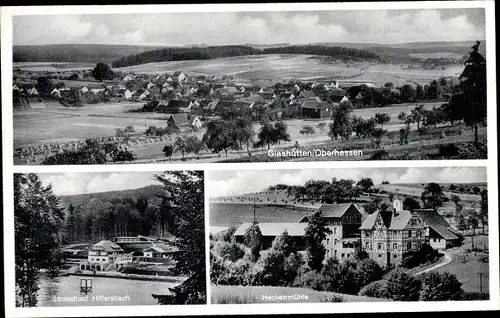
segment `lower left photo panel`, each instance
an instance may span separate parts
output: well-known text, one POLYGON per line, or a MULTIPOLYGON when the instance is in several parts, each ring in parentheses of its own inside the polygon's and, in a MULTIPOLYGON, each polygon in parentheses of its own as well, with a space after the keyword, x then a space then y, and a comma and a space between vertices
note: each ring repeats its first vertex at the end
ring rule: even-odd
POLYGON ((16 307, 145 305, 206 304, 205 212, 204 207, 204 171, 178 171, 148 172, 51 173, 14 173, 15 255, 16 307))

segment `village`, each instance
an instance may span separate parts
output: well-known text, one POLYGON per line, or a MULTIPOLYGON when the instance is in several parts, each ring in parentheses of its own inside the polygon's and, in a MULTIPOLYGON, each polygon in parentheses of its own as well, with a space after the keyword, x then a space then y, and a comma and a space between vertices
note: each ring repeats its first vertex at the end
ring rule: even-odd
MULTIPOLYGON (((373 157, 383 146, 397 148, 396 154, 413 153, 414 147, 422 147, 422 140, 433 140, 425 145, 434 149, 447 142, 462 143, 474 137, 464 125, 448 126, 443 104, 450 100, 452 93, 458 82, 458 77, 444 77, 428 84, 409 83, 397 88, 392 82, 376 88, 374 81, 336 77, 301 80, 294 79, 277 81, 239 79, 236 75, 218 77, 193 74, 177 71, 173 73, 136 73, 111 70, 107 65, 100 63, 92 70, 67 70, 61 65, 61 71, 31 71, 15 68, 13 85, 16 164, 43 164, 48 158, 68 152, 77 152, 83 148, 87 139, 95 139, 100 143, 110 143, 126 154, 118 159, 108 157, 107 162, 127 161, 139 163, 186 160, 209 162, 224 160, 219 153, 223 149, 230 160, 247 160, 253 153, 260 160, 266 161, 264 145, 287 149, 295 145, 322 148, 333 146, 362 149, 373 157), (208 127, 212 123, 219 123, 243 120, 243 131, 233 131, 234 138, 218 142, 222 147, 214 147, 206 143, 208 127), (349 133, 334 131, 330 123, 341 104, 347 104, 349 109, 341 112, 348 116, 352 112, 352 127, 349 133), (258 136, 265 121, 285 123, 275 136, 258 136), (419 128, 410 132, 421 124, 426 126, 425 132, 419 128), (363 140, 345 142, 363 135, 363 140), (172 150, 165 150, 165 145, 170 145, 172 150)), ((485 132, 485 127, 480 127, 481 137, 485 132)), ((49 67, 57 69, 57 63, 49 67)))
POLYGON ((214 292, 213 300, 219 302, 234 301, 261 302, 260 293, 270 293, 274 288, 284 294, 292 293, 302 288, 315 290, 313 299, 326 296, 325 292, 332 292, 345 301, 374 301, 361 296, 398 300, 398 295, 385 294, 380 284, 396 273, 419 278, 431 273, 443 273, 450 271, 455 275, 465 293, 480 293, 486 290, 481 279, 487 266, 487 240, 484 202, 488 198, 486 189, 479 195, 459 194, 452 184, 453 191, 434 183, 419 186, 382 184, 374 185, 368 177, 357 181, 333 178, 333 188, 343 185, 343 190, 334 190, 333 194, 320 190, 328 187, 328 181, 310 180, 302 187, 279 184, 261 192, 212 198, 210 202, 212 283, 214 292), (352 277, 345 282, 331 272, 333 265, 334 271, 350 275, 348 267, 353 266, 358 275, 375 275, 368 281, 358 282, 352 277), (273 267, 280 257, 284 257, 282 267, 273 267), (234 286, 245 286, 252 291, 246 293, 234 286), (353 264, 361 261, 370 263, 358 268, 353 264), (332 274, 332 285, 323 285, 322 280, 327 281, 332 274), (370 267, 370 274, 361 272, 370 267), (334 199, 329 199, 327 195, 333 195, 334 199), (233 300, 232 293, 238 294, 233 300))

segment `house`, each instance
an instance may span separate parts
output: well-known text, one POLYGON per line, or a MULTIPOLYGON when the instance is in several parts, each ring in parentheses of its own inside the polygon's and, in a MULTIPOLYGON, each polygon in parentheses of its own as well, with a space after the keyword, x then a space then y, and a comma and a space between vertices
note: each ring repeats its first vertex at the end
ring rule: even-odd
POLYGON ((257 94, 251 94, 250 96, 238 99, 238 101, 246 102, 251 103, 263 103, 265 100, 261 95, 257 94))
POLYGON ((294 88, 297 92, 300 92, 301 89, 299 85, 297 83, 296 85, 295 83, 294 88))
POLYGON ((400 263, 406 253, 418 251, 422 245, 428 243, 429 233, 429 226, 418 213, 402 210, 402 205, 400 200, 394 200, 393 209, 385 211, 377 211, 367 216, 360 227, 361 233, 361 237, 362 249, 368 253, 370 257, 382 266, 387 266, 400 263))
POLYGON ((203 125, 199 117, 197 116, 191 116, 191 118, 189 120, 189 127, 192 129, 197 130, 201 129, 203 125))
POLYGON ((220 96, 225 96, 235 94, 239 91, 234 87, 222 87, 224 88, 219 88, 215 90, 215 94, 222 95, 220 96))
POLYGON ((169 76, 166 80, 167 83, 172 83, 173 82, 173 78, 169 76))
POLYGON ((223 112, 227 110, 238 111, 245 109, 251 108, 251 104, 246 102, 234 101, 218 101, 214 109, 214 111, 219 112, 223 112))
POLYGON ((179 82, 186 82, 187 80, 187 75, 185 74, 181 71, 177 71, 173 74, 173 78, 177 80, 179 82))
MULTIPOLYGON (((297 223, 299 222, 291 223, 269 223, 259 222, 258 225, 260 229, 262 236, 262 244, 261 249, 263 250, 268 248, 272 246, 272 243, 276 237, 282 234, 287 231, 288 235, 293 238, 298 249, 301 250, 305 250, 306 246, 305 237, 305 231, 308 225, 307 223, 297 223)), ((236 242, 242 243, 244 240, 244 236, 247 229, 251 227, 252 223, 245 222, 241 224, 235 232, 234 235, 236 242)))
POLYGON ((115 243, 108 240, 102 240, 91 247, 88 252, 88 258, 86 262, 80 263, 80 270, 88 270, 105 271, 111 269, 115 270, 121 268, 127 264, 132 262, 132 254, 126 253, 120 246, 115 243))
POLYGON ((217 106, 220 100, 219 99, 215 99, 211 101, 204 107, 203 108, 207 110, 215 110, 215 109, 217 106))
POLYGON ((168 125, 172 125, 180 129, 184 127, 188 127, 189 125, 189 120, 186 114, 171 114, 168 119, 167 121, 168 125))
POLYGON ((89 89, 88 88, 84 86, 85 87, 82 87, 80 91, 83 93, 88 93, 89 91, 89 89))
POLYGON ((128 82, 134 79, 133 78, 133 77, 129 75, 125 76, 122 80, 125 82, 128 82))
POLYGON ((298 97, 301 98, 314 98, 315 96, 314 92, 312 91, 302 91, 300 92, 298 97))
POLYGON ((301 104, 300 105, 301 113, 301 117, 306 118, 327 118, 331 116, 332 111, 332 107, 329 103, 325 102, 321 102, 316 100, 317 101, 306 101, 301 104))
MULTIPOLYGON (((327 258, 331 257, 339 259, 347 258, 354 254, 356 249, 359 248, 361 243, 359 229, 362 223, 363 214, 355 204, 351 203, 342 203, 340 204, 322 204, 316 212, 321 212, 322 216, 331 232, 325 239, 323 244, 326 250, 326 256, 327 258)), ((306 215, 298 222, 305 223, 309 222, 310 215, 306 215)))
POLYGON ((35 87, 33 87, 27 91, 28 95, 32 96, 37 95, 39 95, 38 92, 35 87))
POLYGON ((189 91, 189 95, 190 93, 191 95, 196 93, 197 91, 197 89, 193 87, 191 87, 189 91))
POLYGON ((92 92, 90 93, 96 94, 104 91, 106 89, 102 88, 94 88, 90 90, 92 92))
POLYGON ((151 93, 147 90, 145 90, 139 97, 140 100, 143 100, 147 98, 150 94, 151 93))
POLYGON ((18 86, 14 84, 13 87, 13 91, 19 91, 19 90, 18 86))
POLYGON ((185 112, 190 112, 191 108, 193 104, 191 101, 187 100, 170 100, 167 105, 167 109, 172 113, 185 112))
POLYGON ((200 75, 196 77, 196 81, 198 84, 202 84, 205 83, 205 77, 204 75, 200 75))
POLYGON ((460 244, 459 234, 457 230, 453 229, 443 216, 435 210, 431 209, 416 209, 412 211, 417 213, 422 219, 429 227, 429 242, 430 246, 437 250, 443 250, 460 244))
POLYGON ((292 100, 295 99, 295 95, 292 93, 288 92, 284 92, 279 95, 280 99, 292 100))
POLYGON ((51 93, 51 96, 56 96, 54 97, 60 98, 61 96, 61 94, 59 90, 55 88, 54 88, 51 93))
POLYGON ((148 89, 154 88, 155 86, 155 84, 151 82, 149 82, 146 87, 148 89))
POLYGON ((155 243, 154 245, 143 249, 143 257, 147 259, 150 258, 170 258, 171 255, 177 252, 178 252, 178 248, 159 243, 161 244, 159 244, 155 243))
POLYGON ((129 99, 132 98, 133 93, 129 90, 126 90, 124 93, 124 97, 125 99, 129 99))

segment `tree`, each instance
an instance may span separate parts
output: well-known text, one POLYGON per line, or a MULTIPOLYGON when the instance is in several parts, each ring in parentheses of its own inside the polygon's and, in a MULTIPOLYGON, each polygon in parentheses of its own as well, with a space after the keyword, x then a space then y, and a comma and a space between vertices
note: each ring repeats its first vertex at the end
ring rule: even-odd
POLYGON ((332 111, 331 122, 329 125, 329 129, 328 136, 333 140, 334 138, 336 141, 339 136, 343 142, 344 139, 348 140, 352 133, 353 132, 352 123, 350 119, 350 116, 353 109, 353 104, 349 101, 345 101, 333 107, 332 111))
POLYGON ((377 124, 381 125, 382 130, 384 125, 384 124, 388 123, 390 120, 391 119, 389 114, 385 113, 376 113, 375 115, 375 119, 377 124))
POLYGON ((421 199, 424 204, 424 208, 429 208, 437 210, 437 209, 443 205, 444 199, 445 197, 439 184, 432 182, 428 184, 427 184, 424 190, 421 195, 421 199))
POLYGON ((416 200, 410 197, 406 197, 403 202, 403 209, 406 210, 412 211, 416 209, 420 209, 421 208, 419 202, 416 200))
POLYGON ((481 193, 480 213, 480 217, 482 226, 482 231, 484 235, 484 228, 487 223, 488 225, 488 190, 486 189, 484 189, 481 193))
POLYGON ((364 205, 365 212, 369 214, 372 214, 378 210, 379 210, 382 199, 379 197, 373 197, 370 202, 364 205))
POLYGON ((173 154, 174 150, 174 146, 170 144, 166 144, 163 149, 163 154, 164 152, 165 157, 167 157, 171 160, 172 160, 171 158, 173 154))
POLYGON ((189 149, 190 150, 187 143, 187 139, 184 137, 178 137, 175 142, 174 145, 175 149, 181 151, 182 156, 182 160, 185 160, 185 156, 184 158, 185 153, 189 153, 189 149))
POLYGON ((247 118, 238 118, 235 123, 236 137, 237 140, 240 144, 240 149, 242 143, 245 144, 248 153, 250 156, 249 145, 252 142, 255 135, 255 131, 253 129, 251 120, 247 118))
POLYGON ((101 144, 98 140, 94 139, 87 139, 84 145, 77 150, 65 150, 61 153, 58 153, 52 156, 48 157, 43 161, 42 160, 42 165, 48 165, 91 164, 103 164, 107 162, 106 156, 118 151, 115 145, 107 144, 101 144))
POLYGON ((37 78, 37 83, 35 86, 40 96, 44 97, 49 96, 54 88, 54 84, 52 82, 48 77, 42 76, 37 78))
POLYGON ((458 280, 455 275, 447 272, 442 273, 436 272, 427 272, 429 273, 424 273, 421 277, 422 284, 420 294, 420 300, 427 301, 436 301, 457 300, 463 292, 461 286, 462 284, 458 280))
POLYGON ((372 179, 367 177, 359 180, 356 185, 361 188, 364 192, 369 192, 371 188, 372 188, 374 184, 372 179))
POLYGON ((420 124, 424 118, 423 115, 425 108, 424 110, 424 105, 419 105, 412 109, 411 112, 411 116, 413 120, 417 125, 417 130, 420 130, 420 124))
POLYGON ((41 269, 54 269, 54 258, 50 256, 55 254, 58 247, 58 237, 64 218, 64 213, 60 206, 60 199, 54 195, 51 186, 44 186, 38 175, 33 173, 21 174, 15 173, 14 178, 14 207, 15 259, 16 305, 23 307, 33 307, 37 305, 38 278, 41 269))
POLYGON ((238 135, 235 131, 232 121, 212 121, 207 124, 207 129, 202 139, 206 146, 215 153, 219 153, 221 151, 225 151, 226 157, 229 149, 233 149, 234 150, 239 149, 238 135))
POLYGON ((134 129, 133 125, 129 124, 124 130, 125 134, 126 132, 127 138, 130 134, 131 133, 135 132, 135 127, 134 129))
POLYGON ((320 271, 322 267, 322 263, 324 259, 325 255, 325 248, 323 245, 323 240, 325 240, 327 235, 331 234, 332 232, 328 227, 326 221, 322 216, 321 210, 317 210, 309 219, 309 221, 305 231, 306 249, 309 255, 308 266, 313 270, 320 271))
POLYGON ((474 127, 475 145, 479 148, 478 124, 486 119, 486 60, 478 51, 480 41, 477 41, 475 45, 473 46, 468 58, 465 63, 465 67, 462 73, 459 77, 460 81, 460 87, 463 93, 452 99, 453 107, 456 107, 463 116, 462 116, 466 124, 474 127))
POLYGON ((159 304, 206 304, 206 277, 205 248, 205 229, 204 190, 204 171, 169 171, 155 177, 163 184, 166 192, 171 194, 171 198, 163 198, 163 206, 173 206, 169 202, 173 201, 175 212, 172 221, 174 225, 171 230, 172 234, 177 238, 174 243, 179 250, 184 252, 172 255, 176 262, 174 269, 175 273, 188 276, 187 280, 175 287, 170 289, 170 295, 153 295, 157 300, 159 304))
POLYGON ((282 235, 277 236, 273 242, 272 248, 281 253, 286 257, 293 253, 294 254, 298 252, 298 250, 294 240, 293 237, 290 236, 286 230, 281 234, 282 235))
POLYGON ((186 138, 186 146, 187 144, 186 151, 188 153, 193 153, 197 155, 205 148, 204 144, 197 136, 193 135, 186 138))
POLYGON ((386 291, 388 298, 398 301, 415 301, 419 299, 419 294, 421 286, 421 282, 410 273, 409 271, 402 268, 397 268, 388 274, 385 279, 387 282, 386 287, 386 291))
POLYGON ((410 102, 414 100, 416 96, 416 92, 414 88, 409 84, 404 84, 400 89, 401 94, 400 97, 402 102, 410 102))
POLYGON ((322 133, 326 127, 326 123, 324 122, 322 122, 316 125, 318 126, 316 126, 322 133))
POLYGON ((112 155, 113 162, 119 162, 132 161, 136 160, 136 158, 135 154, 127 150, 119 150, 112 155))
POLYGON ((288 128, 285 122, 281 120, 279 120, 274 124, 274 128, 276 136, 278 143, 279 143, 282 141, 290 141, 290 136, 288 132, 288 128))
POLYGON ((270 122, 265 122, 261 124, 261 127, 257 135, 258 140, 256 144, 254 145, 257 147, 261 147, 265 145, 267 146, 268 150, 269 150, 271 145, 277 144, 279 142, 279 138, 278 137, 277 132, 273 126, 270 122))
POLYGON ((149 135, 154 136, 156 136, 158 130, 156 126, 149 126, 146 131, 145 134, 149 136, 149 135))
POLYGON ((358 283, 360 287, 365 286, 375 281, 382 279, 384 271, 377 262, 370 258, 365 258, 358 261, 356 265, 356 269, 358 274, 358 283))
POLYGON ((257 222, 255 220, 252 225, 245 231, 244 236, 244 244, 247 246, 251 249, 252 261, 255 262, 259 257, 260 252, 262 248, 263 238, 260 228, 257 222))
POLYGON ((417 84, 415 95, 416 95, 416 100, 420 101, 421 100, 423 99, 425 95, 422 86, 417 84))
POLYGON ((316 133, 313 127, 308 125, 304 125, 299 132, 300 134, 308 136, 316 133))
POLYGON ((97 63, 96 67, 92 70, 92 75, 95 79, 100 81, 111 80, 115 77, 115 75, 108 65, 104 63, 97 63))
POLYGON ((476 233, 475 232, 476 229, 479 225, 479 219, 477 213, 474 211, 468 215, 466 221, 467 227, 468 229, 472 229, 472 233, 471 240, 472 249, 473 251, 475 247, 474 244, 474 237, 476 233))

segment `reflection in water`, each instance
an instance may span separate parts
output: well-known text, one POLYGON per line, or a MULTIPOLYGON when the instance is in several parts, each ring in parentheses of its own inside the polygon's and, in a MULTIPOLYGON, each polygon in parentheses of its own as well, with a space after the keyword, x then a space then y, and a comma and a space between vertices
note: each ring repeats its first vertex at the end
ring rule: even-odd
POLYGON ((55 306, 79 306, 120 305, 158 305, 157 301, 151 295, 156 294, 164 295, 169 294, 169 288, 175 287, 178 283, 133 280, 101 277, 90 277, 68 276, 50 278, 43 274, 40 277, 40 282, 38 294, 38 306, 42 307, 55 306), (92 278, 92 292, 87 294, 87 298, 84 293, 80 293, 80 278, 92 278))

